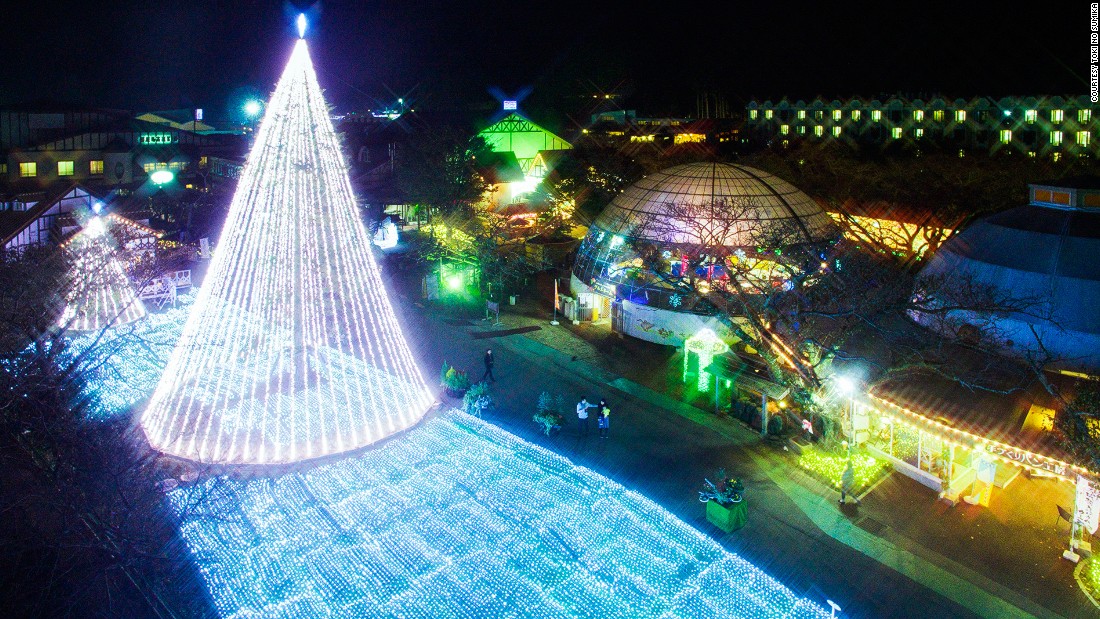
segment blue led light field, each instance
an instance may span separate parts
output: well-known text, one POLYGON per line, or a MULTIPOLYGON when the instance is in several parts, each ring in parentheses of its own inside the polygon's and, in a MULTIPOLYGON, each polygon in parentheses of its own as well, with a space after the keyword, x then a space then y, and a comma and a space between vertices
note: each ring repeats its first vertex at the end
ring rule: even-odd
POLYGON ((243 481, 220 477, 171 492, 170 498, 182 521, 181 528, 223 618, 298 617, 706 617, 824 617, 828 614, 644 497, 568 460, 460 412, 436 415, 410 431, 361 454, 300 473, 243 481))
POLYGON ((161 377, 168 359, 181 334, 197 290, 193 289, 177 297, 177 306, 161 312, 151 312, 142 320, 109 329, 76 335, 69 342, 68 354, 73 358, 83 356, 81 366, 85 381, 85 394, 91 396, 92 405, 87 414, 94 419, 104 419, 128 413, 132 407, 152 393, 161 377))

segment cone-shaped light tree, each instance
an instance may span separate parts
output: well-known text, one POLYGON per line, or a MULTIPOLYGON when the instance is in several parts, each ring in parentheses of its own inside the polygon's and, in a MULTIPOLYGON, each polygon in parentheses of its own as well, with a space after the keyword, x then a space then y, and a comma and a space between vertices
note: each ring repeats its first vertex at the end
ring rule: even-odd
POLYGON ((371 238, 361 219, 330 117, 304 40, 298 41, 270 101, 239 183, 212 262, 180 340, 141 420, 150 443, 158 450, 194 461, 229 464, 274 464, 306 460, 363 447, 417 423, 433 401, 398 324, 370 249, 371 238))
POLYGON ((69 279, 65 294, 66 305, 58 324, 62 327, 74 331, 95 331, 106 328, 120 326, 143 318, 146 314, 146 309, 134 290, 131 282, 118 258, 117 248, 104 218, 97 214, 88 219, 83 228, 64 245, 65 254, 69 264, 69 279))

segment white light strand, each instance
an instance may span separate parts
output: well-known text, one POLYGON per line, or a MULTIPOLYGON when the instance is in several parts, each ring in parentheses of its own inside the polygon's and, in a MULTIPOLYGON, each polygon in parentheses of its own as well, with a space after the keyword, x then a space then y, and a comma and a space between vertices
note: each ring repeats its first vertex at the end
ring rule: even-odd
POLYGON ((115 244, 102 217, 94 216, 88 220, 83 229, 64 245, 65 255, 69 262, 68 282, 65 295, 66 305, 59 322, 59 326, 78 332, 95 331, 127 324, 143 318, 146 314, 145 306, 137 296, 127 275, 118 259, 115 244))
POLYGON ((415 363, 395 317, 370 248, 371 237, 361 221, 336 136, 304 40, 299 40, 269 103, 236 192, 208 274, 183 333, 141 422, 151 443, 156 449, 202 462, 263 464, 299 461, 359 448, 411 426, 424 414, 433 399, 415 363))
POLYGON ((451 411, 393 441, 337 463, 272 479, 215 479, 168 494, 182 521, 182 531, 222 617, 279 618, 330 616, 369 617, 613 617, 804 618, 823 619, 828 613, 651 501, 590 470, 463 413, 451 411))
POLYGON ((69 361, 79 361, 84 393, 91 397, 91 404, 85 413, 89 419, 104 420, 128 413, 135 404, 150 396, 157 384, 181 333, 196 292, 193 288, 177 298, 177 307, 148 314, 145 319, 104 333, 97 331, 80 334, 72 338, 64 351, 69 361))

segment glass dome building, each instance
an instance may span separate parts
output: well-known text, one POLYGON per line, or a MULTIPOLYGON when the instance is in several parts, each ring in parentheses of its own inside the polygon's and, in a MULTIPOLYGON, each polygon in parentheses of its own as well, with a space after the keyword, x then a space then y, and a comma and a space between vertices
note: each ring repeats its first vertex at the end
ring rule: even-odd
POLYGON ((1021 354, 1035 353, 1040 343, 1055 358, 1052 368, 1094 374, 1100 373, 1100 261, 1095 257, 1100 256, 1100 177, 1083 177, 1029 185, 1030 203, 980 220, 945 243, 920 273, 917 287, 924 278, 969 275, 973 282, 992 285, 1028 303, 1026 311, 994 315, 951 311, 944 322, 927 315, 914 315, 918 322, 937 330, 957 330, 961 324, 992 324, 1008 349, 1021 354))
POLYGON ((660 344, 681 346, 688 337, 707 327, 727 341, 736 341, 726 326, 713 317, 716 309, 703 298, 707 287, 727 284, 731 270, 749 264, 766 274, 766 265, 783 253, 775 247, 797 244, 828 245, 839 237, 833 220, 806 194, 774 175, 743 165, 716 163, 696 163, 675 166, 641 179, 623 191, 600 213, 580 245, 570 280, 582 319, 610 317, 615 331, 660 344), (762 243, 762 232, 774 232, 781 243, 762 243), (686 294, 683 279, 693 282, 695 292, 686 294), (699 258, 701 247, 709 248, 713 256, 699 258))

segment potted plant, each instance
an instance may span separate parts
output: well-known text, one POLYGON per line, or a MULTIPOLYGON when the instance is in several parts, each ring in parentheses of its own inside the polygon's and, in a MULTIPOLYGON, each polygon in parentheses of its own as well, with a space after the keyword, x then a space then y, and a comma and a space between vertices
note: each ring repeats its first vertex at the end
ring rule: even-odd
POLYGON ((747 521, 746 504, 744 497, 744 486, 740 479, 727 476, 724 469, 719 469, 717 476, 718 482, 714 483, 708 479, 704 479, 704 488, 699 493, 699 501, 707 504, 706 512, 707 520, 727 533, 742 528, 747 521))
POLYGON ((466 372, 460 371, 455 368, 444 361, 441 372, 441 385, 448 396, 455 397, 462 397, 470 387, 470 382, 466 372))

